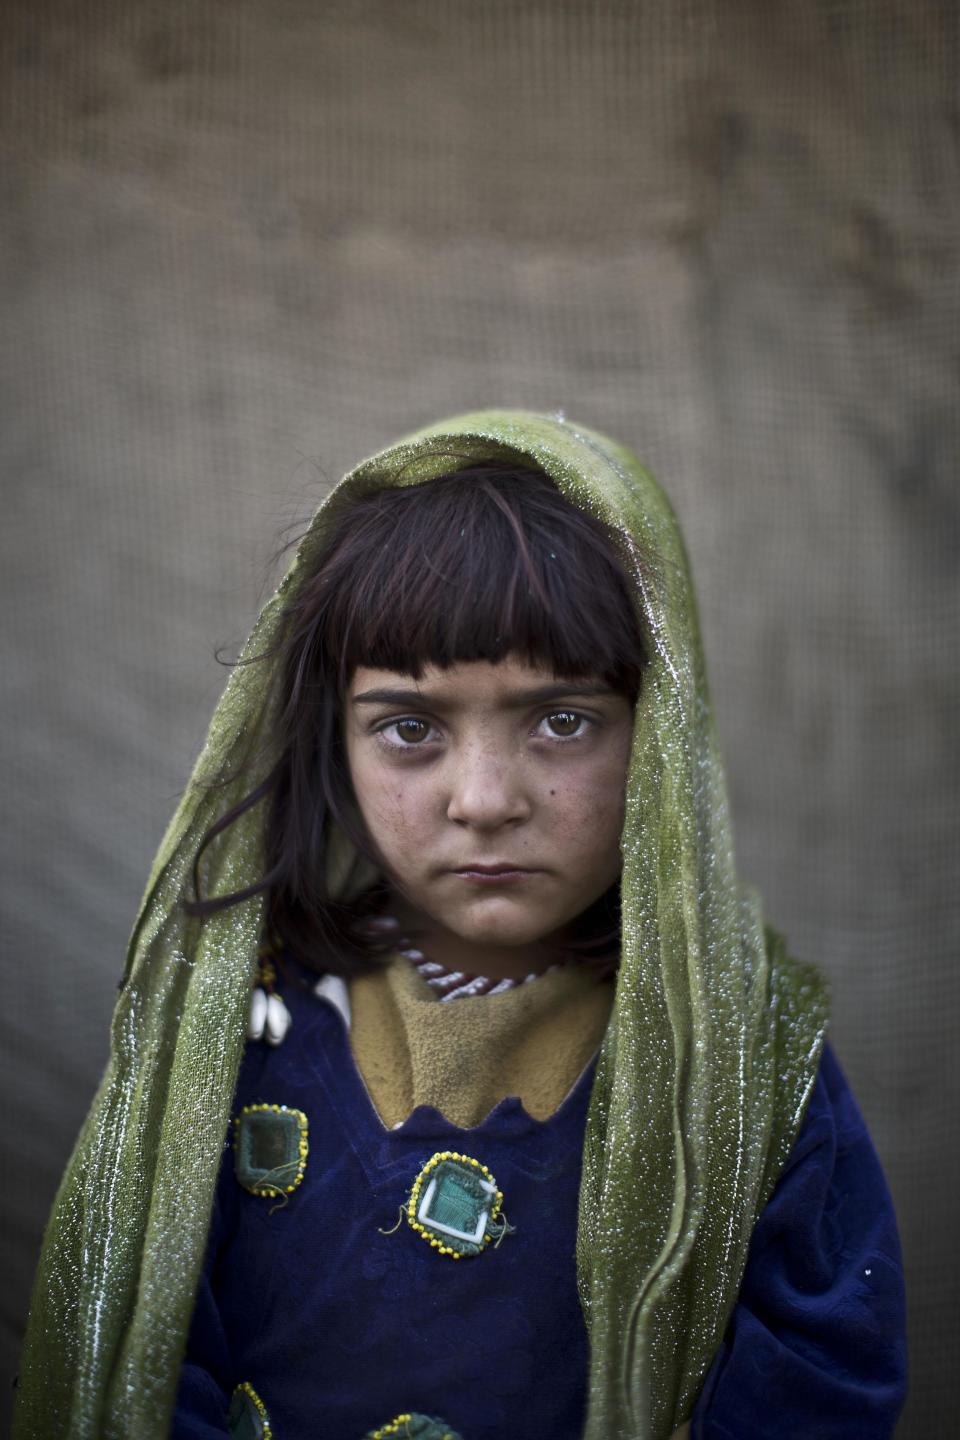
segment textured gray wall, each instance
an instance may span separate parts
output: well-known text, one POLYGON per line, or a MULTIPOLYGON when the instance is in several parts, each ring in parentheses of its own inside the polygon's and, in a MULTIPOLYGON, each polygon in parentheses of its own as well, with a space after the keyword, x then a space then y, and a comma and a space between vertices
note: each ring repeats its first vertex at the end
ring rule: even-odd
POLYGON ((6 1023, 2 1336, 5 1373, 12 1372, 41 1225, 106 1054, 107 1020, 138 893, 223 679, 212 648, 241 640, 267 585, 268 559, 282 524, 308 514, 330 478, 416 423, 489 402, 555 410, 622 438, 659 472, 677 503, 693 555, 744 865, 797 952, 822 963, 835 985, 834 1040, 870 1124, 897 1202, 908 1266, 914 1381, 902 1437, 939 1433, 951 1418, 959 1304, 955 1231, 957 1085, 958 822, 958 304, 957 13, 954 4, 663 0, 556 4, 551 0, 369 0, 311 5, 290 0, 30 4, 8 0, 0 24, 0 230, 5 732, 3 860, 6 1023))

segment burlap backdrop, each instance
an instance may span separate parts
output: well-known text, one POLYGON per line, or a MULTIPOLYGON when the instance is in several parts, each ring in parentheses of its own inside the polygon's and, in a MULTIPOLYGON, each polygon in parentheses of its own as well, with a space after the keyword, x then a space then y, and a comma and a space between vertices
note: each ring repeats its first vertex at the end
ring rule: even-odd
POLYGON ((744 865, 799 954, 822 963, 834 982, 834 1041, 868 1119, 899 1207, 912 1311, 913 1393, 900 1436, 936 1434, 954 1418, 959 1259, 955 1240, 958 957, 958 555, 958 27, 953 2, 518 0, 256 0, 33 5, 6 0, 2 25, 2 424, 4 635, 4 1060, 3 1372, 12 1373, 39 1235, 61 1168, 100 1071, 126 934, 157 841, 193 758, 223 677, 212 649, 241 640, 263 594, 280 527, 308 514, 327 483, 360 457, 427 419, 491 403, 557 410, 623 440, 651 465, 675 499, 692 551, 744 865))

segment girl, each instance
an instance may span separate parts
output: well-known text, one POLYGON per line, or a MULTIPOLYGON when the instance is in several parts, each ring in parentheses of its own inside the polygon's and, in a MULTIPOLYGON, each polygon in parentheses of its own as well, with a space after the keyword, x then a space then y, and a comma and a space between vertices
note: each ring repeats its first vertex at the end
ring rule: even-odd
POLYGON ((108 1069, 59 1194, 42 1253, 20 1383, 17 1436, 260 1437, 620 1437, 890 1436, 904 1396, 903 1279, 890 1198, 862 1120, 826 1039, 826 993, 817 972, 790 959, 737 879, 686 557, 667 499, 628 451, 559 419, 502 410, 434 425, 359 465, 324 502, 226 687, 193 779, 163 841, 133 933, 108 1069))

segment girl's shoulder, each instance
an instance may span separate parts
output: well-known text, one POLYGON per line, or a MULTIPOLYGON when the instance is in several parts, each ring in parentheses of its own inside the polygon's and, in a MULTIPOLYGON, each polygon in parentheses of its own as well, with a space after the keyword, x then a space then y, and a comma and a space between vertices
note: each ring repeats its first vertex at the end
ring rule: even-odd
POLYGON ((789 1177, 800 1169, 810 1179, 815 1172, 827 1182, 833 1181, 839 1164, 845 1171, 850 1163, 861 1167, 875 1190, 878 1204, 882 1201, 892 1204, 884 1176, 865 1120, 846 1074, 831 1043, 826 1041, 815 1080, 797 1137, 769 1203, 789 1187, 789 1177))
POLYGON ((777 1434, 838 1436, 851 1433, 880 1438, 891 1436, 905 1398, 907 1378, 906 1314, 902 1256, 892 1197, 865 1121, 833 1047, 826 1045, 797 1140, 771 1196, 755 1223, 740 1293, 723 1340, 706 1379, 693 1416, 690 1440, 708 1440, 715 1434, 735 1434, 744 1440, 769 1434, 771 1405, 777 1405, 777 1434), (758 1390, 756 1376, 762 1373, 765 1381, 758 1390))

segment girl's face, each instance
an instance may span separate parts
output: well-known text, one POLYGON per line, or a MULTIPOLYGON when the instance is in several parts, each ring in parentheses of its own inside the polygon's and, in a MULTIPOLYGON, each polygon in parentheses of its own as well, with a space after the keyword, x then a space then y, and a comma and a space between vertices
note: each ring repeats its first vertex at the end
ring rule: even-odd
POLYGON ((631 703, 597 677, 571 681, 509 655, 502 663, 466 662, 444 669, 429 667, 418 682, 401 672, 359 667, 350 682, 343 714, 350 776, 363 821, 400 900, 398 913, 432 959, 451 968, 494 976, 523 975, 550 962, 539 941, 562 938, 566 926, 612 885, 620 873, 625 781, 633 725, 631 703))

